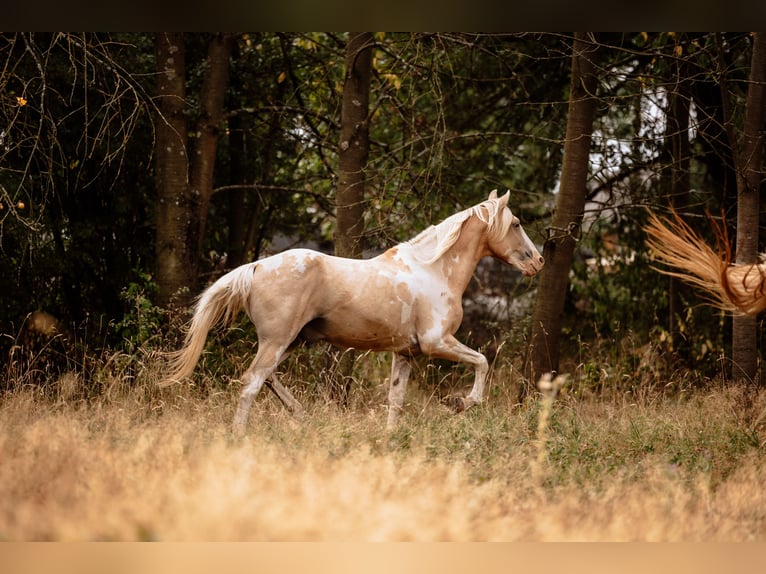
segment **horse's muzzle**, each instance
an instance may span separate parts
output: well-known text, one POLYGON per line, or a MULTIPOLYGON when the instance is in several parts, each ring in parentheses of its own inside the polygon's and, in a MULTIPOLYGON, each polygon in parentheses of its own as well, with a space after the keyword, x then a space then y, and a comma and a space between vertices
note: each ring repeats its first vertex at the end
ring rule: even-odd
POLYGON ((530 258, 522 272, 524 276, 530 277, 534 276, 543 268, 544 264, 544 259, 540 254, 535 257, 530 258))

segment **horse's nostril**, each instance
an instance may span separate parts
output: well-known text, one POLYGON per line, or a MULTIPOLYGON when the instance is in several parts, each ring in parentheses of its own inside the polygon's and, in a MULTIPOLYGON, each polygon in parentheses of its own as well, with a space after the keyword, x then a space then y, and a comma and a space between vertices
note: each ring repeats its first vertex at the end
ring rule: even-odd
POLYGON ((543 257, 541 255, 539 258, 539 262, 541 265, 545 262, 543 257))

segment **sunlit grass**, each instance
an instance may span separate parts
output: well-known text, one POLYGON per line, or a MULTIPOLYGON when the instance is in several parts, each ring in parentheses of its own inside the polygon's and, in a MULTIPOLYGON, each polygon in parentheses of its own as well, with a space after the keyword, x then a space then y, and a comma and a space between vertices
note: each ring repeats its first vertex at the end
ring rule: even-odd
POLYGON ((471 382, 459 375, 421 365, 415 369, 401 426, 393 432, 385 431, 386 358, 361 357, 347 408, 339 407, 328 392, 331 364, 320 354, 287 365, 292 371, 282 379, 306 406, 306 419, 299 423, 267 391, 255 402, 246 438, 234 441, 229 430, 237 398, 238 385, 213 380, 203 371, 194 384, 157 390, 152 357, 128 368, 118 356, 104 363, 96 389, 72 372, 42 386, 21 385, 6 392, 0 402, 0 539, 13 540, 596 540, 738 541, 766 539, 766 481, 764 477, 763 420, 766 398, 716 383, 695 392, 642 395, 618 392, 584 393, 565 387, 550 407, 535 394, 519 406, 515 372, 507 365, 497 364, 486 404, 456 416, 440 405, 439 397, 471 382), (546 409, 544 434, 539 426, 541 409, 546 409))

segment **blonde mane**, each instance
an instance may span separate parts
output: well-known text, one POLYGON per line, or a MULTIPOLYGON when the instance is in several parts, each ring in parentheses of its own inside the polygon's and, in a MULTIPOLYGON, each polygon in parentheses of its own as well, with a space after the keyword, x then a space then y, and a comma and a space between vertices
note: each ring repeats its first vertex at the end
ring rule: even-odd
POLYGON ((433 263, 441 257, 459 238, 463 225, 470 217, 475 216, 481 221, 487 224, 487 233, 502 235, 507 233, 511 218, 501 218, 502 209, 507 205, 503 198, 491 198, 481 203, 454 214, 438 224, 429 227, 412 239, 406 242, 412 249, 418 260, 425 264, 433 263))

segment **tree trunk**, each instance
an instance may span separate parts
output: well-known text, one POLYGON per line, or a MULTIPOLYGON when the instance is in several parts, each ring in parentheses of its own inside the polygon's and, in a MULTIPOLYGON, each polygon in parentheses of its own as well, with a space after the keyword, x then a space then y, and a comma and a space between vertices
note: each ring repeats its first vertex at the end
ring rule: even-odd
MULTIPOLYGON (((371 32, 351 32, 346 49, 345 64, 346 70, 342 98, 339 156, 339 172, 336 196, 336 210, 335 255, 343 257, 361 258, 363 252, 365 168, 369 150, 368 116, 373 37, 371 32)), ((340 355, 337 380, 333 393, 339 398, 342 404, 346 404, 351 381, 355 353, 346 352, 340 355)))
MULTIPOLYGON (((690 158, 689 125, 690 99, 683 83, 688 76, 681 69, 678 71, 676 88, 668 94, 668 102, 665 140, 667 148, 667 160, 670 167, 667 182, 669 202, 679 213, 688 206, 690 193, 690 176, 689 172, 690 158)), ((688 286, 682 281, 674 277, 669 277, 669 331, 673 352, 677 354, 684 354, 681 345, 682 340, 678 335, 679 327, 686 320, 683 312, 681 295, 689 292, 688 286)))
MULTIPOLYGON (((736 264, 749 265, 756 263, 758 255, 759 195, 763 170, 763 147, 764 108, 766 101, 766 33, 760 32, 754 34, 754 41, 743 131, 742 147, 735 153, 737 180, 737 223, 736 264)), ((757 335, 757 319, 752 316, 734 316, 732 328, 732 380, 751 381, 756 380, 758 360, 757 335)), ((736 146, 738 142, 732 141, 732 146, 736 146)))
POLYGON ((568 116, 562 164, 561 182, 551 228, 544 249, 545 266, 541 272, 533 317, 530 347, 532 365, 531 374, 533 381, 537 381, 544 373, 558 373, 561 324, 574 250, 580 232, 585 201, 592 127, 595 112, 597 80, 592 60, 597 48, 585 33, 576 33, 573 44, 572 68, 568 116))
POLYGON ((159 112, 156 123, 156 177, 158 197, 156 239, 156 280, 159 287, 157 305, 168 306, 173 300, 182 305, 189 301, 191 294, 188 289, 193 283, 192 256, 187 239, 191 211, 188 176, 188 159, 186 145, 187 123, 185 115, 185 54, 182 33, 158 33, 156 37, 157 96, 159 112))
POLYGON ((191 228, 195 236, 194 246, 195 250, 194 265, 195 271, 201 254, 210 202, 213 191, 213 181, 218 143, 223 121, 224 99, 229 79, 229 68, 233 36, 216 32, 210 40, 200 99, 200 113, 195 132, 197 140, 192 161, 191 182, 191 192, 194 203, 194 217, 197 229, 191 228))
POLYGON ((373 37, 370 32, 351 33, 346 50, 346 74, 343 88, 339 152, 339 173, 336 197, 336 211, 337 225, 335 235, 335 254, 344 257, 361 257, 363 249, 362 240, 364 228, 364 189, 365 181, 364 170, 369 152, 368 115, 373 37))
POLYGON ((218 139, 223 116, 224 95, 228 84, 229 58, 233 37, 215 34, 209 43, 207 63, 200 99, 200 117, 196 125, 197 143, 192 156, 188 156, 185 81, 185 54, 183 33, 159 33, 156 39, 158 80, 157 89, 159 112, 156 136, 156 167, 158 199, 156 250, 157 260, 158 305, 165 306, 171 304, 188 305, 196 291, 198 265, 213 186, 213 178, 218 139))

